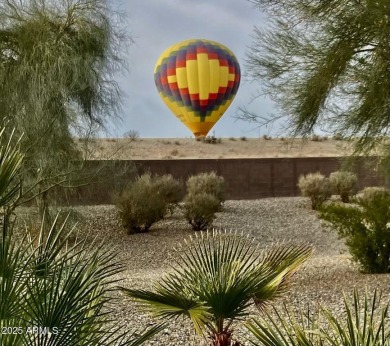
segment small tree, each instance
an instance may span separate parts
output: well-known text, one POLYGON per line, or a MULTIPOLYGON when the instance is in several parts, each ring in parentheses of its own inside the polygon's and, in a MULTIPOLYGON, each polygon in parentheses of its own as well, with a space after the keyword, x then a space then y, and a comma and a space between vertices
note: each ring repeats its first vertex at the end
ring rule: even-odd
POLYGON ((348 203, 350 196, 354 194, 356 191, 357 178, 355 174, 351 172, 345 171, 338 171, 331 173, 329 177, 330 183, 334 192, 339 195, 341 199, 344 203, 348 203))
MULTIPOLYGON (((267 13, 271 23, 263 28, 256 28, 253 35, 253 43, 249 51, 247 62, 249 75, 262 84, 262 92, 278 103, 279 108, 274 120, 280 118, 280 114, 289 117, 292 133, 302 135, 309 135, 317 126, 330 129, 344 137, 357 137, 357 149, 366 150, 381 143, 378 137, 389 134, 390 84, 389 71, 390 55, 389 32, 389 19, 390 3, 385 1, 323 0, 248 0, 267 13)), ((264 116, 248 113, 246 119, 263 122, 264 116)))
POLYGON ((325 201, 331 196, 331 186, 329 180, 319 173, 310 173, 306 175, 299 178, 298 187, 300 188, 302 195, 310 198, 311 202, 311 206, 313 210, 318 209, 323 203, 325 201))
POLYGON ((84 161, 80 149, 73 141, 72 134, 83 134, 88 138, 98 129, 103 128, 107 118, 117 116, 120 105, 120 94, 118 86, 113 78, 114 74, 124 67, 120 48, 125 46, 126 38, 118 25, 119 14, 111 10, 106 0, 9 0, 0 2, 0 107, 1 111, 0 119, 3 124, 10 122, 16 129, 18 137, 24 133, 21 143, 21 150, 25 157, 21 173, 24 179, 24 201, 37 197, 41 217, 48 206, 49 192, 54 187, 67 187, 81 184, 78 174, 84 161))

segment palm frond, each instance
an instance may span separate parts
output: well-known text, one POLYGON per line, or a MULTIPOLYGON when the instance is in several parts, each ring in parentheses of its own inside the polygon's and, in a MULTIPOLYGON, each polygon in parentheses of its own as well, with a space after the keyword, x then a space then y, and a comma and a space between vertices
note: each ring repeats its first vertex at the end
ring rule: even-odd
POLYGON ((257 246, 254 239, 231 232, 214 231, 201 234, 186 241, 175 250, 175 256, 171 262, 172 270, 159 283, 155 283, 153 291, 141 290, 133 290, 122 288, 124 292, 140 303, 143 308, 157 316, 174 318, 181 315, 189 317, 192 321, 196 330, 201 333, 207 330, 212 333, 230 333, 228 329, 233 321, 244 318, 248 313, 247 308, 253 303, 253 299, 259 304, 271 300, 285 289, 285 282, 311 254, 311 248, 307 246, 287 246, 279 247, 262 257, 258 255, 257 246))
POLYGON ((274 247, 266 252, 257 270, 260 275, 254 293, 254 300, 257 307, 261 309, 265 305, 271 300, 280 296, 285 293, 289 286, 289 279, 311 255, 313 250, 311 246, 307 245, 297 245, 285 244, 274 247))
POLYGON ((196 331, 199 333, 204 329, 205 325, 209 322, 211 315, 208 310, 208 307, 203 304, 195 297, 191 297, 191 294, 186 294, 176 287, 176 290, 174 287, 175 284, 168 284, 167 281, 155 286, 157 292, 152 292, 144 290, 134 290, 125 288, 121 288, 124 293, 135 299, 143 309, 149 312, 156 317, 169 318, 177 318, 181 316, 187 316, 192 322, 196 331))

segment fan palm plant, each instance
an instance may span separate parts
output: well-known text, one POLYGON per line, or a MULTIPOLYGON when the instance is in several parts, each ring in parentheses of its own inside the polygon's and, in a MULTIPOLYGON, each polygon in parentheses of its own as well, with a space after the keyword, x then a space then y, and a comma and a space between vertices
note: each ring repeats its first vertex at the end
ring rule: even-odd
POLYGON ((66 220, 61 226, 56 219, 47 233, 47 227, 42 227, 37 238, 30 238, 28 231, 22 239, 14 235, 9 205, 17 193, 18 183, 14 181, 21 163, 21 155, 7 145, 0 148, 0 206, 5 209, 0 237, 0 346, 7 346, 60 346, 84 346, 119 345, 138 346, 161 329, 162 325, 152 328, 142 335, 129 334, 120 326, 109 318, 112 295, 114 276, 122 270, 122 266, 115 261, 115 254, 94 243, 89 245, 85 241, 77 240, 72 244, 67 240, 75 231, 74 227, 70 230, 65 226, 66 220))
POLYGON ((334 346, 390 346, 390 327, 388 319, 389 306, 389 302, 384 304, 379 309, 381 296, 376 290, 370 303, 367 293, 362 301, 356 289, 355 289, 352 301, 352 305, 344 296, 344 318, 335 315, 329 309, 322 307, 317 315, 313 316, 309 314, 305 315, 301 313, 297 316, 286 308, 286 313, 284 318, 279 312, 275 310, 275 315, 267 314, 266 319, 256 320, 247 323, 247 328, 251 333, 253 337, 251 341, 251 345, 256 346, 321 346, 325 345, 334 346))
POLYGON ((188 317, 192 322, 195 329, 200 334, 208 336, 211 345, 220 346, 240 345, 239 341, 233 341, 233 323, 243 319, 248 315, 248 307, 254 303, 260 309, 286 291, 288 279, 311 254, 311 247, 304 245, 297 246, 289 245, 280 245, 259 255, 253 240, 233 233, 216 232, 206 233, 191 239, 175 250, 176 255, 172 262, 172 271, 158 282, 154 283, 153 291, 122 288, 124 292, 137 301, 147 310, 156 316, 166 318, 188 317))

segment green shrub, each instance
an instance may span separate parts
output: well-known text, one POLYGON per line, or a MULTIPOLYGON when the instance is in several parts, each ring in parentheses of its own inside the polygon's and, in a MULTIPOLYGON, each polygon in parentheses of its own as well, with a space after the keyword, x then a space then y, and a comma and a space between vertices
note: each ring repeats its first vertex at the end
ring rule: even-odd
POLYGON ((318 209, 323 203, 325 201, 331 196, 331 186, 329 180, 319 173, 310 173, 305 176, 301 176, 299 179, 298 186, 300 188, 302 195, 310 198, 311 202, 311 206, 313 210, 318 209))
POLYGON ((355 174, 351 172, 345 171, 337 171, 330 174, 329 179, 333 190, 336 194, 340 195, 341 200, 345 203, 348 203, 351 195, 353 195, 356 191, 357 178, 355 174))
POLYGON ((189 177, 186 184, 187 188, 187 193, 191 195, 195 195, 201 193, 205 193, 213 195, 219 202, 221 206, 224 201, 226 197, 225 194, 226 187, 225 186, 225 181, 222 176, 218 176, 215 172, 211 172, 207 173, 205 172, 189 177))
POLYGON ((154 177, 153 183, 155 187, 158 192, 163 198, 167 204, 168 209, 172 215, 175 208, 182 199, 184 195, 183 186, 181 182, 173 178, 173 176, 169 174, 166 175, 154 177))
POLYGON ((356 205, 348 206, 333 204, 329 205, 321 209, 320 217, 328 222, 336 228, 340 238, 345 239, 346 246, 348 247, 354 261, 358 263, 364 272, 375 273, 390 273, 390 193, 374 193, 368 198, 355 198, 356 205))
POLYGON ((390 194, 389 190, 383 187, 367 187, 360 191, 357 197, 359 199, 369 202, 374 198, 377 196, 389 195, 390 194))
POLYGON ((156 179, 149 174, 145 174, 140 177, 120 194, 116 203, 122 223, 124 228, 126 228, 129 234, 136 233, 147 232, 152 225, 163 218, 167 208, 167 203, 166 196, 159 192, 158 183, 156 183, 156 179))
POLYGON ((192 226, 193 230, 198 231, 207 229, 215 218, 215 213, 219 210, 220 206, 220 202, 214 195, 204 192, 194 194, 189 194, 185 197, 184 202, 184 215, 187 220, 192 226))

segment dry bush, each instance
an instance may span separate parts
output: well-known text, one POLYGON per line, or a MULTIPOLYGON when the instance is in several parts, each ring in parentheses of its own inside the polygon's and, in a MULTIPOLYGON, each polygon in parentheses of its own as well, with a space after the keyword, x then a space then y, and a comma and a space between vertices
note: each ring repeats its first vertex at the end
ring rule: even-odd
POLYGON ((323 203, 325 201, 331 196, 331 185, 329 179, 317 172, 318 173, 310 173, 305 176, 301 176, 299 179, 298 186, 300 188, 302 195, 310 198, 311 202, 311 206, 313 210, 318 209, 323 203))
POLYGON ((205 136, 201 137, 202 142, 204 143, 211 144, 218 144, 222 143, 222 139, 220 138, 218 138, 214 136, 208 136, 204 137, 205 136))
POLYGON ((167 207, 172 216, 174 210, 179 203, 184 197, 184 190, 182 182, 173 178, 173 176, 169 174, 166 175, 154 177, 154 183, 155 187, 158 192, 164 199, 167 204, 167 207))
POLYGON ((200 174, 189 177, 186 184, 187 188, 187 194, 194 195, 202 193, 207 193, 213 195, 219 202, 221 206, 226 198, 226 190, 225 181, 223 177, 218 175, 214 172, 200 173, 200 174))
POLYGON ((215 217, 215 213, 219 210, 220 205, 220 201, 212 194, 204 192, 194 194, 189 194, 185 197, 184 202, 184 215, 187 220, 192 226, 193 230, 198 231, 207 229, 211 224, 215 217))
POLYGON ((138 178, 121 193, 117 199, 116 204, 123 227, 126 228, 129 234, 147 232, 152 225, 163 218, 167 208, 167 202, 163 195, 159 191, 154 180, 150 174, 144 174, 138 178))
POLYGON ((333 136, 333 140, 338 141, 342 141, 344 138, 342 134, 340 133, 335 133, 333 136))
POLYGON ((345 203, 348 203, 351 196, 356 193, 357 181, 357 177, 354 173, 346 171, 337 171, 330 174, 329 179, 332 186, 333 191, 340 196, 341 200, 345 203))
POLYGON ((390 195, 390 191, 386 188, 385 187, 381 187, 375 186, 377 187, 367 187, 358 193, 357 199, 359 200, 363 200, 369 203, 378 196, 385 196, 390 195))
POLYGON ((322 141, 322 137, 316 134, 313 134, 310 139, 312 141, 316 142, 320 142, 322 141))

